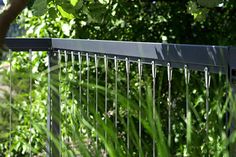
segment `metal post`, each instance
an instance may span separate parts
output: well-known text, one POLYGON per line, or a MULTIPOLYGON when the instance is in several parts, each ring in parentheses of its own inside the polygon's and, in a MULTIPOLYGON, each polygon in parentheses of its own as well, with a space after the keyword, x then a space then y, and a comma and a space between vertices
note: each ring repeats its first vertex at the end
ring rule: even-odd
POLYGON ((59 157, 61 156, 60 149, 60 105, 59 84, 59 74, 58 55, 56 51, 49 51, 48 54, 48 81, 48 110, 47 123, 48 133, 47 156, 50 157, 59 157))
MULTIPOLYGON (((232 98, 230 102, 230 114, 231 122, 230 131, 230 135, 234 133, 236 130, 236 58, 236 48, 234 47, 230 47, 229 52, 229 78, 230 84, 232 91, 232 98)), ((235 142, 231 144, 230 145, 230 157, 236 157, 236 142, 235 142)))

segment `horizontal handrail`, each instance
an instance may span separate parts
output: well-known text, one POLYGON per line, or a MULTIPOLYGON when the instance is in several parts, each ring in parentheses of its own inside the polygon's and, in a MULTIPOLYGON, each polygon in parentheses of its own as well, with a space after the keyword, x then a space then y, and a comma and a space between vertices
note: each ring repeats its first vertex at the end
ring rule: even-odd
POLYGON ((26 51, 30 50, 37 51, 46 51, 51 50, 52 46, 52 40, 49 38, 7 38, 5 41, 8 48, 9 48, 14 51, 26 51))
POLYGON ((165 67, 169 62, 173 68, 182 68, 186 65, 188 65, 189 69, 203 71, 207 66, 210 72, 218 73, 220 72, 226 74, 228 73, 228 68, 231 61, 236 59, 232 59, 229 51, 232 50, 236 52, 236 48, 227 46, 201 45, 177 44, 142 42, 116 41, 102 40, 71 39, 44 38, 7 38, 6 43, 9 48, 15 51, 25 51, 30 49, 33 51, 52 51, 61 50, 74 51, 96 53, 94 54, 102 55, 115 56, 119 58, 124 58, 128 57, 129 59, 134 60, 140 59, 145 62, 155 61, 155 63, 165 67))

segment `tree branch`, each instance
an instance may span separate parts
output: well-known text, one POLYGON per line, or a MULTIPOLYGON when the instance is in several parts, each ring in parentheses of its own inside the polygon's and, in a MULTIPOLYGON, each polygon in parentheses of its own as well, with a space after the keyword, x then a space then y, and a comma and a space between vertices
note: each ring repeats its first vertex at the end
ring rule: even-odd
POLYGON ((27 6, 28 0, 11 0, 10 3, 3 12, 0 16, 0 48, 2 48, 4 43, 4 39, 6 35, 10 25, 20 13, 23 9, 27 6))

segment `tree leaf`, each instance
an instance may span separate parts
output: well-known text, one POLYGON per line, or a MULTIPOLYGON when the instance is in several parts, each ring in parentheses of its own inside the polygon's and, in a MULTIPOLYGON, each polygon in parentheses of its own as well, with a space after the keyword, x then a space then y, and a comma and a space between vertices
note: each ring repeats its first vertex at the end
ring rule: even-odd
POLYGON ((52 8, 49 8, 48 13, 50 18, 51 17, 53 19, 55 19, 57 16, 57 12, 55 8, 54 7, 50 7, 52 8))
POLYGON ((79 0, 79 1, 75 7, 77 8, 75 9, 81 9, 83 5, 83 0, 79 0))
POLYGON ((70 2, 72 6, 76 6, 76 5, 78 2, 78 0, 70 0, 70 2))
POLYGON ((35 0, 35 1, 32 7, 32 11, 34 16, 40 16, 44 15, 47 11, 47 0, 35 0))
POLYGON ((73 14, 66 12, 62 7, 58 5, 57 7, 63 18, 64 16, 64 18, 73 19, 74 18, 73 14))
POLYGON ((109 0, 98 0, 101 4, 105 4, 104 5, 109 3, 109 0))
POLYGON ((89 10, 85 10, 83 11, 87 14, 89 21, 97 23, 102 23, 102 20, 104 15, 106 11, 106 9, 105 5, 104 5, 97 3, 96 4, 94 3, 89 5, 89 10))

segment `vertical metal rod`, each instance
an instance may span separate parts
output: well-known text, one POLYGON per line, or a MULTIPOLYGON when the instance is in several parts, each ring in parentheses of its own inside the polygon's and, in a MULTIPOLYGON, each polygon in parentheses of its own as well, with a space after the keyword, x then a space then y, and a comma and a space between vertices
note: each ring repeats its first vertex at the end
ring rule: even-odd
POLYGON ((186 94, 186 143, 187 155, 189 155, 189 144, 191 140, 191 113, 189 109, 189 88, 190 74, 190 70, 189 70, 187 65, 185 65, 184 68, 185 84, 186 90, 185 88, 186 94))
POLYGON ((86 89, 87 93, 87 116, 89 117, 90 112, 89 109, 90 109, 89 104, 89 78, 90 74, 89 76, 90 69, 89 64, 90 64, 90 60, 89 55, 90 54, 86 53, 86 57, 87 71, 87 91, 86 89))
POLYGON ((156 91, 155 89, 156 83, 156 70, 155 63, 156 62, 152 61, 152 70, 153 86, 153 90, 152 99, 153 99, 152 101, 153 105, 152 103, 153 107, 153 124, 154 124, 153 128, 154 126, 153 130, 154 128, 153 133, 154 133, 153 138, 153 157, 157 156, 156 155, 156 150, 155 148, 156 144, 156 140, 155 136, 156 130, 155 132, 156 128, 155 130, 156 115, 156 110, 155 101, 156 101, 155 97, 156 93, 155 95, 156 91))
MULTIPOLYGON (((114 60, 114 62, 115 66, 114 64, 115 68, 115 92, 114 90, 115 94, 114 92, 115 96, 115 127, 118 134, 117 126, 118 122, 118 120, 117 122, 118 112, 118 101, 117 103, 118 99, 118 65, 117 58, 115 55, 114 60)), ((118 139, 116 139, 115 147, 117 150, 117 141, 118 139)), ((117 134, 116 133, 116 138, 117 138, 117 134)))
POLYGON ((79 99, 80 111, 80 115, 82 115, 82 84, 81 86, 82 80, 82 59, 81 54, 82 53, 78 52, 78 56, 79 68, 78 72, 79 74, 78 73, 79 77, 79 99))
MULTIPOLYGON (((74 61, 75 63, 74 55, 74 51, 71 52, 72 68, 72 80, 74 80, 74 61)), ((73 115, 74 117, 76 112, 75 111, 76 107, 75 109, 74 96, 74 90, 72 87, 72 93, 71 91, 72 95, 72 110, 74 115, 73 115)))
POLYGON ((30 106, 30 138, 29 136, 30 140, 29 138, 30 148, 30 157, 32 156, 32 51, 30 48, 29 53, 30 68, 30 88, 29 92, 30 106))
MULTIPOLYGON (((61 52, 59 49, 57 53, 58 53, 58 64, 59 68, 58 81, 58 85, 59 83, 58 88, 58 93, 60 97, 61 95, 61 75, 62 71, 61 66, 61 52)), ((61 113, 59 113, 59 121, 61 121, 61 113)), ((60 145, 59 150, 62 150, 62 145, 60 142, 60 145)), ((61 102, 62 102, 60 98, 59 103, 61 106, 61 102)), ((61 139, 58 141, 61 141, 63 137, 58 137, 61 139)), ((61 136, 61 129, 59 133, 61 136)))
POLYGON ((172 72, 172 66, 171 68, 170 63, 168 63, 167 66, 168 83, 168 96, 167 100, 168 104, 168 146, 171 147, 171 105, 172 107, 171 98, 171 88, 172 72))
MULTIPOLYGON (((97 114, 98 112, 98 59, 97 54, 94 55, 95 61, 95 71, 96 75, 95 73, 96 77, 95 75, 96 79, 95 77, 96 84, 95 91, 95 98, 96 96, 95 101, 95 109, 97 114)), ((97 135, 98 128, 98 124, 97 119, 95 116, 96 124, 96 151, 98 148, 98 133, 97 135)))
MULTIPOLYGON (((58 58, 59 72, 59 81, 62 81, 61 80, 61 71, 62 73, 61 64, 61 50, 58 50, 58 58)), ((59 90, 59 96, 61 94, 61 90, 59 90)), ((60 83, 61 82, 59 82, 59 83, 60 83)), ((60 101, 61 101, 61 100, 60 99, 60 101)))
POLYGON ((9 156, 11 157, 11 152, 12 138, 12 50, 9 50, 10 58, 10 104, 9 119, 10 130, 9 143, 9 156))
MULTIPOLYGON (((65 59, 64 57, 65 65, 65 71, 66 77, 65 75, 66 79, 65 81, 69 84, 67 81, 69 80, 68 77, 68 57, 66 49, 64 52, 64 55, 65 59)), ((67 95, 68 91, 64 92, 65 94, 65 104, 67 107, 67 95)), ((66 113, 67 117, 69 113, 68 114, 68 110, 66 113)))
MULTIPOLYGON (((65 82, 67 83, 66 86, 70 86, 70 84, 68 72, 69 72, 68 67, 68 55, 66 50, 64 50, 64 60, 65 64, 64 69, 66 70, 63 70, 65 74, 65 82)), ((68 96, 67 95, 69 92, 67 87, 64 93, 65 97, 64 98, 65 107, 67 108, 68 106, 67 107, 68 99, 67 100, 68 96)), ((70 113, 69 112, 67 109, 66 112, 65 113, 66 117, 68 117, 70 113)), ((70 138, 68 138, 68 135, 66 138, 67 142, 70 142, 70 138)))
MULTIPOLYGON (((108 62, 107 57, 108 56, 104 55, 104 60, 105 74, 105 124, 107 127, 107 115, 108 113, 107 104, 108 96, 107 98, 108 94, 107 96, 108 92, 108 77, 107 79, 108 71, 108 62)), ((105 140, 107 143, 107 132, 105 129, 105 140)), ((107 152, 105 154, 107 157, 107 152)))
MULTIPOLYGON (((84 117, 81 115, 85 112, 83 112, 82 95, 82 57, 81 52, 78 52, 78 62, 79 66, 78 64, 79 68, 78 72, 79 82, 79 110, 80 118, 84 117)), ((82 128, 80 126, 79 132, 82 132, 82 128)))
MULTIPOLYGON (((62 51, 58 50, 58 58, 59 72, 59 84, 61 81, 61 74, 62 76, 61 72, 62 74, 61 61, 61 52, 62 51)), ((61 95, 61 90, 59 87, 59 95, 61 95)), ((60 100, 60 105, 61 103, 61 98, 60 100)))
POLYGON ((66 49, 64 52, 65 60, 65 65, 67 71, 68 61, 68 57, 66 49))
MULTIPOLYGON (((74 99, 74 85, 73 85, 71 87, 70 91, 71 89, 72 103, 72 109, 71 107, 72 111, 72 119, 75 119, 76 113, 76 109, 74 99)), ((74 71, 74 61, 75 63, 74 51, 71 51, 71 55, 72 69, 72 73, 71 71, 72 75, 72 85, 75 78, 74 71)), ((76 139, 75 131, 76 129, 74 123, 73 125, 73 132, 72 134, 73 140, 76 139)))
POLYGON ((130 92, 130 80, 129 76, 130 72, 130 63, 128 58, 125 59, 126 63, 126 71, 127 77, 126 75, 127 79, 126 77, 127 83, 127 156, 128 156, 130 152, 129 153, 130 145, 130 126, 129 122, 130 124, 129 120, 130 122, 129 115, 129 108, 130 92))
POLYGON ((142 95, 142 88, 141 90, 142 86, 142 64, 140 59, 138 59, 138 72, 139 86, 138 90, 139 94, 139 157, 143 156, 142 155, 142 129, 141 131, 142 125, 141 121, 142 119, 142 99, 141 101, 142 95))
POLYGON ((208 125, 209 110, 209 94, 210 80, 210 75, 207 67, 204 69, 205 73, 205 81, 206 95, 206 113, 205 117, 206 121, 206 139, 208 143, 208 133, 209 127, 208 129, 209 125, 208 127, 209 123, 208 125))

